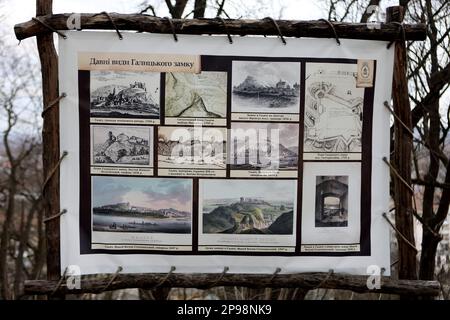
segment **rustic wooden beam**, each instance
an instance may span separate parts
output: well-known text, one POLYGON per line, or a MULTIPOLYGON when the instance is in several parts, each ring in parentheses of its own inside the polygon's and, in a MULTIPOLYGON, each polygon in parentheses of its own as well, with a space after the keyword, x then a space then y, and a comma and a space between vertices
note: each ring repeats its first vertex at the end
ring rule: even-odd
MULTIPOLYGON (((393 196, 395 204, 395 225, 401 235, 397 234, 398 250, 399 261, 398 268, 398 275, 400 279, 417 279, 417 267, 416 256, 417 252, 408 243, 415 243, 414 236, 412 199, 413 195, 407 185, 411 185, 411 157, 413 144, 410 132, 412 131, 411 122, 411 111, 408 93, 408 81, 406 76, 407 68, 407 51, 405 42, 399 40, 395 45, 392 93, 393 103, 393 108, 397 118, 394 124, 394 137, 393 142, 394 148, 394 152, 391 157, 391 162, 400 176, 392 175, 392 179, 394 187, 394 192, 393 196), (409 130, 404 129, 403 124, 406 124, 409 130)), ((400 23, 403 19, 406 8, 399 6, 396 6, 387 8, 386 15, 387 22, 394 22, 400 23)))
MULTIPOLYGON (((57 102, 53 107, 46 112, 43 121, 43 128, 42 132, 43 142, 43 169, 44 177, 49 178, 48 182, 43 190, 43 201, 45 217, 50 217, 60 211, 59 190, 59 173, 58 169, 53 175, 53 169, 58 165, 59 157, 59 106, 57 102)), ((58 89, 58 59, 54 45, 53 39, 53 35, 48 33, 42 33, 37 35, 37 44, 41 65, 42 79, 43 101, 43 105, 47 106, 59 96, 58 89)), ((52 219, 46 223, 47 265, 47 279, 52 280, 60 279, 60 236, 59 219, 52 219)), ((36 11, 37 15, 47 14, 52 12, 52 0, 36 0, 36 11)))
MULTIPOLYGON (((225 24, 217 19, 172 19, 174 31, 179 34, 218 34, 247 35, 279 35, 273 22, 268 19, 256 20, 242 20, 233 19, 225 20, 225 24)), ((392 41, 402 39, 401 31, 398 25, 393 23, 380 23, 379 28, 363 23, 332 22, 338 37, 343 38, 392 41)), ((120 30, 130 30, 154 33, 172 33, 171 25, 167 19, 141 14, 127 14, 109 13, 114 22, 120 30)), ((334 34, 329 25, 323 21, 308 21, 276 20, 283 36, 293 37, 333 38, 334 34)), ((106 15, 98 15, 90 13, 80 13, 81 29, 100 29, 113 30, 114 26, 106 15)), ((31 20, 30 21, 18 24, 14 28, 17 39, 22 40, 34 36, 48 33, 49 29, 37 21, 31 20)), ((64 14, 44 15, 38 17, 41 21, 57 30, 67 30, 67 20, 73 14, 65 13, 64 14)), ((424 40, 426 36, 426 24, 404 24, 404 28, 406 40, 424 40)))
POLYGON ((98 293, 108 290, 114 290, 130 288, 152 289, 156 287, 161 288, 192 288, 207 289, 220 286, 241 286, 251 288, 301 288, 308 290, 320 288, 349 290, 360 293, 374 293, 397 294, 415 296, 437 296, 441 290, 438 281, 408 280, 396 280, 386 277, 381 277, 381 289, 371 290, 367 288, 367 276, 358 276, 343 274, 315 273, 283 274, 276 275, 272 280, 272 275, 248 274, 226 274, 222 276, 218 274, 176 274, 156 274, 119 274, 111 284, 110 282, 112 275, 104 276, 82 276, 80 289, 69 290, 66 285, 66 281, 62 281, 58 288, 58 280, 31 280, 25 281, 25 294, 32 295, 59 293, 67 294, 98 293))

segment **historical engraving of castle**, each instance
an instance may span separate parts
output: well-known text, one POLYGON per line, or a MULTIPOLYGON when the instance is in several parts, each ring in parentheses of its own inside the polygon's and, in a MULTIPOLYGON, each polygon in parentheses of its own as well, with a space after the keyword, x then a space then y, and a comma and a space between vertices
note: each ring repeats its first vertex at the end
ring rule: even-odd
POLYGON ((200 128, 200 129, 189 127, 159 127, 158 132, 158 175, 163 176, 200 176, 225 177, 226 173, 227 148, 226 143, 226 128, 200 128))
POLYGON ((304 160, 360 160, 361 156, 364 88, 356 88, 356 74, 357 68, 356 64, 320 63, 306 63, 306 85, 304 125, 304 160))
POLYGON ((158 124, 160 111, 159 99, 160 93, 160 73, 144 72, 112 71, 91 71, 90 84, 90 110, 91 122, 98 123, 119 123, 123 122, 130 123, 129 119, 133 119, 134 123, 145 124, 158 124), (126 122, 120 119, 128 119, 126 122))
POLYGON ((153 127, 147 126, 102 125, 91 125, 91 172, 96 174, 153 175, 153 158, 153 127))
POLYGON ((246 123, 242 122, 234 122, 231 127, 230 138, 230 161, 231 177, 297 177, 298 161, 298 147, 299 128, 298 124, 258 123, 250 122, 246 123))
POLYGON ((204 125, 217 125, 226 126, 227 100, 227 72, 220 72, 204 71, 199 74, 185 73, 167 73, 165 84, 165 110, 166 124, 171 125, 191 125, 195 123, 200 123, 204 125))
POLYGON ((233 120, 240 120, 257 121, 261 120, 276 121, 298 121, 300 89, 300 64, 295 62, 241 61, 233 61, 232 68, 232 104, 233 120))
POLYGON ((243 180, 235 179, 226 180, 210 179, 201 179, 199 183, 199 219, 200 231, 199 242, 200 250, 205 251, 213 250, 222 251, 278 251, 277 245, 284 251, 290 251, 295 243, 296 205, 296 180, 259 180, 247 179, 243 180))

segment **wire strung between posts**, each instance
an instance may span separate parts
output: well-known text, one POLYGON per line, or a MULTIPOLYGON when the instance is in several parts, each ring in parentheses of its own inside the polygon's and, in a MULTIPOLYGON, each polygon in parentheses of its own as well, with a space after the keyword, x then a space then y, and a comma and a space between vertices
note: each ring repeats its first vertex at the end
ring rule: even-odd
POLYGON ((228 29, 228 27, 225 21, 222 17, 218 16, 214 19, 216 19, 222 22, 223 25, 228 38, 230 44, 233 44, 233 41, 228 29))
POLYGON ((47 185, 55 173, 58 169, 61 164, 62 160, 68 155, 68 152, 64 150, 60 158, 56 164, 52 169, 47 177, 44 182, 42 186, 42 190, 44 191, 47 185))
POLYGON ((41 117, 44 117, 47 112, 52 108, 57 105, 57 104, 61 99, 66 97, 67 95, 64 91, 60 96, 52 101, 45 107, 44 108, 41 114, 41 117))
MULTIPOLYGON (((46 23, 42 21, 38 18, 37 17, 33 17, 32 20, 37 22, 39 23, 51 31, 58 34, 59 35, 64 39, 67 39, 67 36, 61 32, 53 28, 53 27, 46 23)), ((20 45, 20 42, 19 43, 20 45)))
POLYGON ((43 220, 44 223, 46 223, 59 217, 68 212, 66 211, 68 210, 64 209, 62 211, 54 215, 48 217, 44 219, 43 220))
POLYGON ((116 271, 112 276, 108 283, 105 286, 102 290, 102 292, 107 291, 108 289, 111 285, 116 279, 119 274, 123 269, 123 267, 121 266, 119 266, 116 271))
POLYGON ((382 215, 385 220, 386 220, 396 233, 400 236, 403 241, 407 244, 417 253, 418 251, 414 244, 413 244, 398 230, 394 224, 390 221, 385 212, 384 211, 382 215))
MULTIPOLYGON (((399 26, 400 30, 400 34, 402 39, 402 42, 405 42, 406 40, 406 32, 402 23, 398 22, 391 22, 391 23, 396 25, 399 26)), ((387 46, 387 49, 391 49, 390 48, 394 42, 398 41, 397 40, 393 40, 389 42, 387 46)))
POLYGON ((225 266, 222 272, 216 280, 217 281, 215 281, 208 287, 205 289, 210 289, 214 287, 222 280, 225 275, 229 270, 229 267, 227 266, 225 266))
POLYGON ((66 267, 64 272, 60 279, 59 280, 56 286, 50 294, 50 296, 53 296, 60 288, 66 276, 68 269, 68 267, 66 267))
POLYGON ((319 19, 319 21, 323 21, 324 22, 331 28, 334 35, 334 37, 336 41, 339 46, 341 45, 341 43, 335 28, 333 24, 333 23, 326 19, 319 19))
POLYGON ((386 101, 385 100, 384 105, 390 112, 394 117, 402 126, 412 137, 414 142, 421 144, 429 149, 430 152, 434 154, 438 157, 441 157, 441 155, 434 150, 425 142, 416 138, 414 138, 414 134, 412 130, 406 125, 394 111, 390 106, 388 102, 386 101))
POLYGON ((166 275, 160 282, 150 289, 151 290, 157 289, 158 288, 162 286, 169 278, 176 269, 176 268, 177 267, 173 266, 172 265, 170 270, 166 275))
POLYGON ((286 45, 287 43, 283 35, 282 34, 281 29, 280 29, 278 24, 274 19, 270 17, 267 17, 262 20, 267 20, 271 21, 273 25, 274 25, 283 44, 286 45))
POLYGON ((414 133, 412 131, 400 118, 394 111, 390 106, 388 102, 389 101, 384 101, 384 105, 390 112, 394 117, 403 127, 410 135, 414 137, 414 133))
POLYGON ((93 17, 101 15, 105 15, 109 20, 113 26, 119 38, 119 40, 123 40, 123 37, 119 29, 109 13, 105 11, 103 11, 97 14, 93 15, 93 17))
POLYGON ((332 269, 330 269, 326 277, 316 286, 312 288, 312 290, 317 289, 323 287, 324 284, 331 278, 334 273, 334 270, 332 269))
POLYGON ((163 19, 168 21, 170 27, 172 32, 173 37, 176 43, 177 41, 178 43, 178 37, 176 33, 174 25, 172 19, 168 17, 164 17, 163 19))
POLYGON ((389 167, 394 174, 414 195, 414 191, 413 189, 391 164, 389 162, 386 157, 383 157, 382 159, 389 167))

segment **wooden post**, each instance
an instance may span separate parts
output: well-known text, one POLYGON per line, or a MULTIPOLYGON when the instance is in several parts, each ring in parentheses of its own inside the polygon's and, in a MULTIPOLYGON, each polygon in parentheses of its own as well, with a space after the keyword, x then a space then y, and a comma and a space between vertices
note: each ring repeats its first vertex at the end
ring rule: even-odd
MULTIPOLYGON (((406 75, 407 65, 406 60, 407 54, 406 49, 406 45, 404 41, 397 41, 395 44, 395 51, 392 94, 393 100, 393 109, 401 121, 411 129, 411 112, 408 93, 408 85, 406 75)), ((400 233, 411 243, 415 244, 414 235, 412 199, 413 195, 406 185, 398 178, 398 177, 393 176, 395 211, 395 224, 400 233)), ((411 186, 411 164, 412 138, 409 132, 403 127, 399 121, 394 121, 394 152, 391 158, 391 162, 401 177, 411 186)), ((417 265, 416 256, 417 252, 398 235, 397 236, 399 261, 398 267, 399 279, 417 279, 417 265)), ((405 7, 397 6, 387 8, 386 22, 402 22, 404 15, 405 7)), ((402 32, 399 25, 399 33, 402 32)))
MULTIPOLYGON (((41 64, 42 74, 43 104, 45 107, 58 97, 58 60, 54 45, 53 36, 52 32, 37 36, 37 43, 41 64)), ((60 156, 59 147, 59 104, 55 104, 49 111, 45 113, 43 124, 43 165, 44 177, 49 177, 53 168, 57 165, 60 156)), ((46 223, 47 257, 47 276, 48 280, 56 280, 60 278, 60 238, 59 219, 52 219, 46 223)), ((49 217, 59 212, 60 208, 59 203, 59 171, 57 170, 55 174, 49 180, 43 191, 43 204, 45 216, 49 217)), ((36 0, 36 15, 39 16, 48 14, 52 14, 52 0, 36 0)))

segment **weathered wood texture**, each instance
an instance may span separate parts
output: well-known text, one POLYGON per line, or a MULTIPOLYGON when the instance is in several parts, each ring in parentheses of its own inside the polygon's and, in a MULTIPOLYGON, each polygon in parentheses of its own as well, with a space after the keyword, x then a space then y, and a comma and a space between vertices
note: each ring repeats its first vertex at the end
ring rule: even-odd
MULTIPOLYGON (((232 19, 226 20, 224 25, 219 19, 172 19, 173 24, 176 34, 217 34, 248 35, 279 35, 275 26, 270 20, 236 20, 232 19)), ((381 23, 379 28, 369 27, 364 23, 354 23, 332 22, 339 38, 378 40, 390 40, 401 39, 401 31, 397 24, 381 23)), ((155 33, 173 33, 170 24, 167 19, 140 14, 125 14, 111 13, 110 15, 117 26, 120 30, 131 30, 155 33)), ((306 21, 276 20, 283 35, 289 37, 333 38, 334 34, 329 25, 323 21, 306 21)), ((86 13, 81 13, 81 29, 105 29, 114 30, 114 26, 106 15, 98 15, 86 13)), ((16 25, 14 29, 18 40, 22 40, 32 36, 45 34, 49 32, 47 28, 38 22, 31 20, 16 25)), ((68 30, 67 21, 71 14, 60 14, 39 16, 39 19, 57 30, 68 30)), ((424 40, 426 36, 426 24, 404 24, 406 40, 424 40)))
MULTIPOLYGON (((349 290, 361 293, 365 292, 408 295, 435 296, 439 294, 440 287, 438 281, 424 281, 394 280, 387 277, 382 277, 380 290, 369 290, 367 286, 367 276, 356 276, 341 274, 315 273, 285 274, 278 275, 271 281, 272 275, 242 274, 227 274, 220 278, 220 274, 180 274, 174 273, 167 278, 167 274, 119 274, 106 290, 113 290, 131 288, 151 289, 160 284, 159 288, 175 287, 184 288, 195 288, 204 289, 221 286, 242 286, 250 288, 302 288, 308 290, 319 288, 338 289, 349 290)), ((110 281, 112 275, 98 278, 91 276, 82 276, 80 290, 69 290, 64 280, 57 292, 66 294, 89 293, 102 293, 110 281)), ((25 294, 51 294, 58 285, 58 281, 36 280, 25 281, 25 294)))
MULTIPOLYGON (((396 175, 392 175, 394 190, 393 196, 395 204, 395 224, 400 233, 411 243, 415 244, 414 235, 413 220, 412 195, 410 189, 404 183, 411 185, 411 167, 412 137, 406 128, 398 120, 394 122, 394 152, 391 158, 392 163, 399 175, 403 178, 404 182, 396 175)), ((395 45, 392 97, 393 97, 393 109, 399 119, 411 129, 411 112, 408 93, 408 82, 406 77, 407 55, 405 43, 399 40, 395 45)), ((398 254, 399 258, 398 273, 400 279, 417 279, 417 264, 416 255, 417 253, 401 236, 397 235, 398 245, 398 254)), ((404 14, 404 8, 399 6, 387 8, 387 22, 395 21, 402 22, 404 14)))
MULTIPOLYGON (((37 35, 37 44, 41 63, 43 98, 43 105, 46 106, 58 97, 58 58, 55 49, 53 39, 53 34, 46 33, 37 35)), ((59 158, 59 105, 57 104, 45 113, 42 132, 43 140, 43 166, 44 176, 48 177, 58 162, 59 158)), ((51 280, 60 278, 60 240, 59 219, 54 219, 46 222, 47 256, 47 278, 51 280)), ((45 216, 49 217, 59 212, 59 174, 57 170, 43 190, 43 196, 45 216)), ((52 0, 36 0, 36 9, 37 15, 48 14, 52 12, 52 0)))

